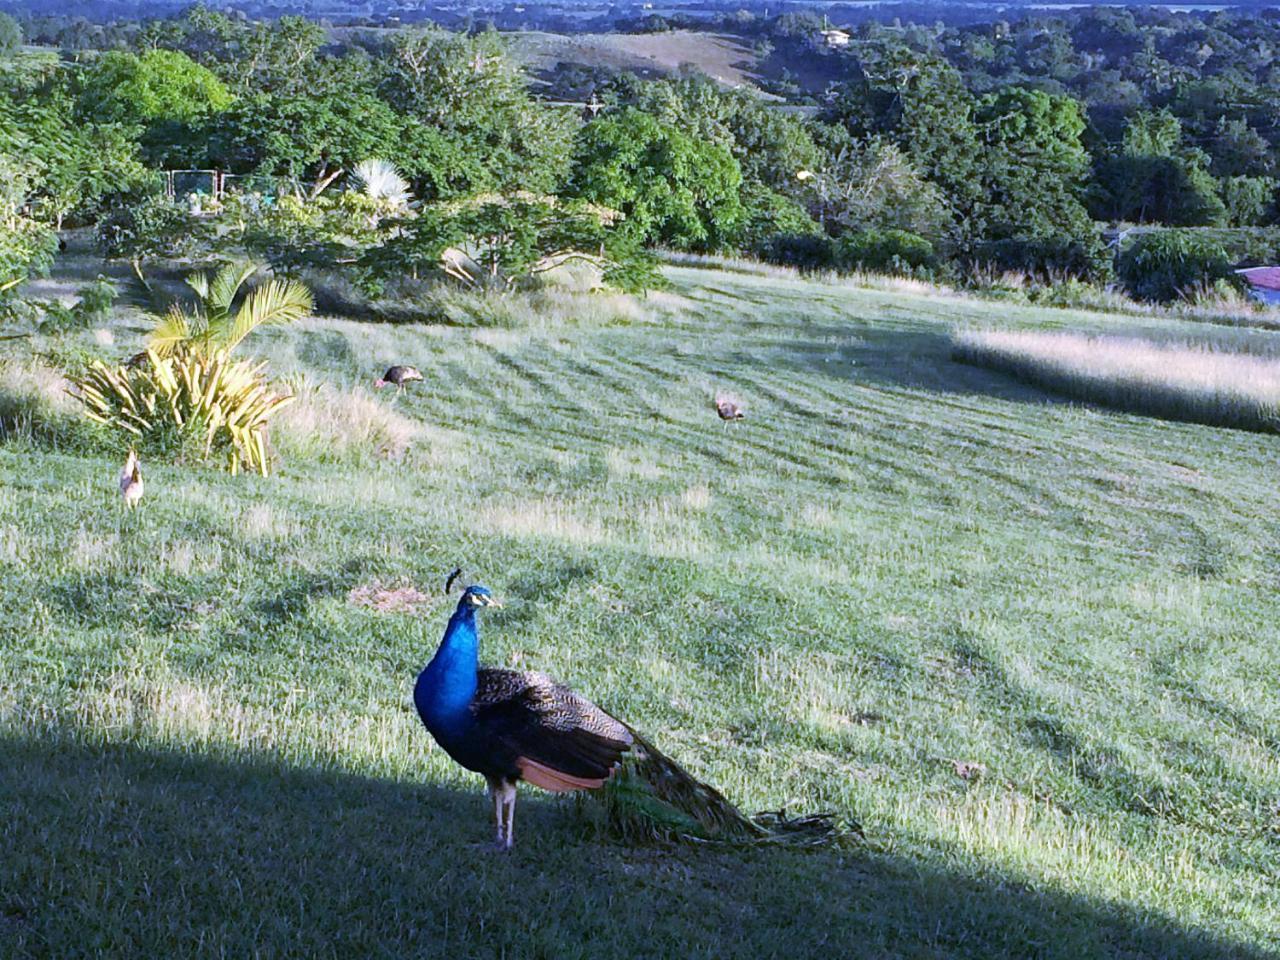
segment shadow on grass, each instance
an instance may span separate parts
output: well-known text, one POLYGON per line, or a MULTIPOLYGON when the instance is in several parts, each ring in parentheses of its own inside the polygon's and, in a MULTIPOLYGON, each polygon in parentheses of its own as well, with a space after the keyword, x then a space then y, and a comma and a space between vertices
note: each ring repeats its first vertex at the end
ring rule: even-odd
POLYGON ((519 804, 516 852, 504 856, 488 849, 488 806, 478 787, 472 792, 291 767, 271 759, 225 760, 125 746, 94 746, 59 735, 0 738, 0 956, 70 956, 541 957, 1138 957, 1255 958, 1262 953, 1117 906, 860 850, 824 851, 634 848, 590 838, 571 807, 530 793, 519 804))
POLYGON ((1004 400, 1059 404, 1076 402, 1009 376, 953 360, 951 337, 946 333, 874 327, 857 329, 853 342, 838 343, 854 335, 854 331, 839 326, 819 327, 804 327, 805 338, 796 338, 770 365, 774 367, 791 368, 803 375, 820 375, 878 387, 895 387, 958 395, 980 394, 1004 400))

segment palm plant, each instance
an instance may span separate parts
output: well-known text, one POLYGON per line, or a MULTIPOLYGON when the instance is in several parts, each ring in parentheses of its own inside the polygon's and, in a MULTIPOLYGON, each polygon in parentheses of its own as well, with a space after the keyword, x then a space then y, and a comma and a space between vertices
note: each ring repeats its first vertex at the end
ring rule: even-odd
POLYGON ((173 304, 165 315, 159 319, 148 340, 148 348, 158 356, 167 357, 179 352, 189 352, 206 358, 220 352, 231 353, 248 334, 262 326, 291 323, 307 315, 313 307, 312 295, 306 286, 295 280, 273 279, 251 290, 236 304, 241 289, 260 270, 256 264, 224 264, 214 274, 198 273, 187 278, 187 282, 200 300, 193 312, 180 303, 173 304))
POLYGON ((408 207, 413 199, 409 184, 399 173, 393 164, 387 161, 378 159, 371 159, 360 162, 351 173, 354 185, 370 199, 396 210, 402 210, 408 207))

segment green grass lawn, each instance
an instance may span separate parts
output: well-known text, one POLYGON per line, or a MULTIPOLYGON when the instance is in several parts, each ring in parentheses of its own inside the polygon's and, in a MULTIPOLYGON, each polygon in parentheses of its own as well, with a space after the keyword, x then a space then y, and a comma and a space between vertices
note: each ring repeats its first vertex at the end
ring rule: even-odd
MULTIPOLYGON (((417 446, 400 462, 288 462, 269 480, 146 464, 147 499, 128 517, 117 503, 117 461, 0 441, 0 957, 1259 957, 1280 955, 1280 600, 1276 437, 1085 408, 948 358, 956 323, 1207 337, 1206 327, 1013 307, 681 267, 641 319, 606 327, 551 321, 529 330, 465 330, 321 320, 255 335, 248 345, 282 372, 348 385, 368 382, 394 360, 420 366, 427 383, 382 401, 423 425, 417 446), (576 802, 523 791, 513 855, 494 854, 483 784, 435 748, 411 707, 413 678, 433 653, 452 605, 437 592, 456 562, 476 570, 508 605, 482 622, 483 659, 551 672, 631 723, 746 809, 835 810, 862 823, 866 844, 830 850, 629 847, 593 834, 576 802), (348 601, 355 587, 414 583, 433 598, 415 615, 379 612, 348 601), (744 400, 749 419, 723 427, 710 407, 717 389, 744 400)), ((1224 331, 1236 344, 1271 353, 1277 333, 1224 331)), ((115 340, 122 353, 137 341, 127 315, 115 340)))

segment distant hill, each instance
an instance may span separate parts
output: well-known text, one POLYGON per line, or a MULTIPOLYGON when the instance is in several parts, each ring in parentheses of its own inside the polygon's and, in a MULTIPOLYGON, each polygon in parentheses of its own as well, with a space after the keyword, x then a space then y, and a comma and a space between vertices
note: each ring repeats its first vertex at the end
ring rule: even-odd
POLYGON ((690 65, 730 87, 755 85, 756 58, 751 48, 739 38, 728 35, 689 31, 674 31, 652 34, 621 34, 615 33, 570 35, 541 32, 525 32, 510 35, 514 47, 534 71, 550 70, 558 62, 662 75, 674 72, 684 65, 690 65))

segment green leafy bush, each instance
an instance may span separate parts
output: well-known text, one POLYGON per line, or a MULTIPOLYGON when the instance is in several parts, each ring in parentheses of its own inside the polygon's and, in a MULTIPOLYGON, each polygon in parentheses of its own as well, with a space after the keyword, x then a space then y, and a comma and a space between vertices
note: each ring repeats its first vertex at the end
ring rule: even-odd
POLYGON ((1039 277, 1056 277, 1064 275, 1103 282, 1111 278, 1112 266, 1106 247, 1096 235, 1085 238, 1063 235, 1003 239, 979 245, 975 253, 975 259, 992 265, 1002 271, 1018 271, 1039 277))
POLYGON ((41 333, 58 333, 70 330, 83 329, 104 323, 110 314, 118 294, 113 283, 100 275, 95 281, 79 289, 79 301, 69 308, 55 301, 43 304, 45 318, 40 325, 41 333))
POLYGON ((1222 245, 1191 230, 1164 230, 1140 235, 1125 248, 1118 261, 1117 270, 1120 279, 1129 294, 1137 299, 1160 302, 1168 302, 1178 299, 1193 288, 1212 285, 1221 280, 1231 280, 1234 276, 1230 259, 1222 245))
POLYGON ((842 269, 914 275, 935 265, 935 251, 931 242, 915 234, 895 229, 877 230, 873 229, 853 232, 840 237, 836 243, 835 254, 836 265, 842 269))
POLYGON ((528 285, 535 278, 573 262, 588 263, 599 269, 603 282, 622 290, 639 290, 657 285, 660 279, 635 235, 613 228, 618 216, 613 211, 579 200, 563 200, 550 196, 519 193, 511 196, 483 195, 423 207, 415 218, 405 221, 383 245, 368 250, 358 266, 366 293, 377 295, 387 282, 406 276, 416 279, 428 275, 445 276, 467 288, 503 293, 528 285))
POLYGON ((757 254, 768 262, 809 271, 827 270, 833 268, 835 261, 835 245, 831 238, 821 234, 800 233, 779 233, 764 239, 757 254))
POLYGON ((99 222, 96 239, 106 258, 128 259, 141 280, 143 262, 157 258, 175 258, 190 255, 197 247, 200 237, 201 226, 186 208, 161 195, 153 195, 138 199, 125 199, 99 222))
POLYGON ((822 228, 808 213, 800 203, 767 187, 753 183, 743 189, 744 214, 738 240, 740 248, 759 257, 765 255, 773 238, 779 234, 791 236, 822 236, 822 228))
POLYGON ((34 186, 34 166, 0 154, 0 306, 13 298, 11 292, 30 276, 43 276, 53 262, 57 248, 57 238, 49 226, 29 217, 28 202, 34 186))

